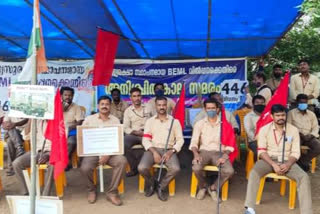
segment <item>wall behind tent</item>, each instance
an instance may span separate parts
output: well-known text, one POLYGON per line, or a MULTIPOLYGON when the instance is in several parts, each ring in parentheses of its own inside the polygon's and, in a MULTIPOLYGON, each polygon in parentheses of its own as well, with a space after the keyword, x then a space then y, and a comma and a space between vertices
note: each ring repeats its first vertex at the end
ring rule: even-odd
MULTIPOLYGON (((153 85, 158 82, 163 82, 167 87, 165 94, 170 97, 176 100, 179 96, 184 81, 186 88, 186 105, 189 106, 196 102, 198 90, 205 99, 210 92, 221 92, 224 96, 225 103, 227 108, 232 111, 240 107, 245 101, 244 89, 246 85, 246 59, 233 59, 231 60, 211 60, 207 61, 201 60, 161 61, 156 61, 152 62, 144 60, 116 60, 113 76, 109 87, 100 87, 98 96, 104 94, 110 95, 110 91, 114 88, 119 88, 125 100, 129 101, 129 92, 132 87, 139 87, 142 91, 145 99, 148 99, 154 95, 153 85)), ((94 108, 93 104, 94 96, 94 88, 91 83, 92 77, 93 60, 82 60, 69 62, 61 61, 48 61, 48 72, 44 73, 38 75, 38 85, 51 85, 56 87, 67 86, 75 88, 76 93, 73 101, 86 108, 88 115, 94 108)), ((10 84, 14 83, 18 75, 22 70, 24 62, 0 62, 0 103, 1 107, 4 111, 8 111, 8 91, 10 84)))

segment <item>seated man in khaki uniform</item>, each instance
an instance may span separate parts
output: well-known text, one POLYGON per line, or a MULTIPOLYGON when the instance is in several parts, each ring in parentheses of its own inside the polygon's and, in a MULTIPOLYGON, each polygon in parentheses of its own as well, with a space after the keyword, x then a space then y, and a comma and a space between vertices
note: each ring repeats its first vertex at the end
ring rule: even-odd
MULTIPOLYGON (((106 194, 106 199, 116 206, 122 205, 122 202, 119 196, 118 191, 118 186, 122 178, 124 177, 127 160, 124 156, 120 155, 107 155, 100 158, 98 156, 84 157, 81 165, 80 169, 83 175, 87 178, 88 196, 88 202, 92 204, 96 202, 96 187, 93 181, 93 173, 95 168, 99 165, 107 164, 112 167, 112 176, 110 184, 106 194)), ((103 127, 106 125, 120 124, 119 119, 114 116, 110 114, 111 99, 107 96, 101 96, 98 101, 98 108, 99 112, 90 116, 86 117, 83 123, 83 126, 103 127)))
POLYGON ((6 131, 4 138, 8 146, 8 154, 7 159, 8 163, 8 168, 7 175, 10 176, 14 175, 14 171, 12 166, 12 162, 18 157, 24 154, 25 153, 23 145, 23 142, 22 133, 26 126, 28 121, 28 119, 9 117, 6 115, 3 120, 2 128, 6 131))
POLYGON ((300 213, 307 214, 312 214, 312 203, 310 181, 308 175, 296 163, 300 156, 300 139, 298 129, 289 123, 286 124, 286 108, 281 105, 277 104, 272 106, 271 111, 273 122, 270 123, 262 127, 259 132, 257 137, 258 143, 258 156, 261 158, 256 163, 253 169, 251 170, 248 183, 245 205, 246 209, 245 214, 255 214, 254 207, 256 202, 256 198, 259 187, 260 179, 267 174, 273 172, 279 175, 284 175, 296 181, 297 185, 299 200, 300 213), (283 154, 283 143, 285 143, 285 153, 283 154), (284 155, 284 160, 282 160, 283 155, 284 155))
POLYGON ((83 121, 85 116, 85 112, 82 111, 79 105, 75 104, 73 101, 74 93, 74 89, 69 87, 61 87, 60 92, 61 97, 62 99, 63 107, 64 113, 63 111, 65 126, 66 130, 68 139, 68 155, 70 159, 71 155, 76 148, 76 135, 70 135, 70 131, 75 131, 77 126, 82 124, 83 121))
MULTIPOLYGON (((36 144, 37 152, 37 163, 40 164, 48 164, 48 168, 47 168, 45 177, 45 181, 44 188, 42 194, 44 196, 49 196, 53 185, 53 166, 48 163, 49 161, 50 152, 51 148, 51 143, 49 140, 45 140, 44 136, 45 130, 46 132, 47 121, 43 120, 37 120, 37 146, 36 144), (45 143, 44 145, 44 141, 46 141, 45 143)), ((15 159, 12 164, 16 175, 19 182, 22 185, 21 192, 22 195, 28 195, 28 191, 23 174, 23 170, 24 170, 30 167, 31 155, 30 151, 15 159)), ((29 127, 32 123, 28 123, 29 127)), ((29 130, 31 129, 29 128, 25 128, 29 130)), ((25 133, 28 135, 31 133, 25 133)))
POLYGON ((194 158, 192 162, 193 164, 192 169, 199 181, 199 190, 196 197, 200 200, 204 199, 207 191, 211 196, 213 200, 217 201, 219 197, 216 192, 224 183, 226 181, 234 174, 234 170, 231 163, 229 159, 229 153, 234 151, 234 147, 229 147, 222 145, 222 153, 220 153, 220 148, 221 138, 220 134, 221 124, 219 116, 220 110, 221 109, 220 104, 217 100, 209 99, 204 102, 204 109, 206 110, 207 116, 196 123, 194 127, 191 142, 189 148, 193 153, 194 158), (208 164, 217 166, 221 165, 221 174, 220 185, 218 188, 218 179, 210 186, 207 184, 205 175, 203 169, 208 164))
MULTIPOLYGON (((157 114, 156 107, 156 103, 155 101, 157 97, 160 97, 165 96, 165 87, 163 83, 156 83, 154 86, 155 97, 149 100, 146 105, 149 112, 151 112, 152 117, 153 116, 157 114)), ((176 104, 171 98, 167 97, 166 96, 167 100, 167 113, 171 116, 174 109, 176 104)))
POLYGON ((125 110, 124 115, 124 123, 123 121, 125 135, 124 139, 125 155, 127 158, 131 171, 127 173, 127 177, 134 176, 138 173, 137 167, 141 157, 137 157, 137 155, 132 148, 135 145, 141 144, 143 135, 144 127, 146 121, 151 115, 151 113, 147 111, 146 106, 142 103, 142 99, 141 90, 138 88, 132 88, 130 91, 130 98, 133 104, 125 110))
POLYGON ((127 108, 128 108, 129 104, 121 99, 121 93, 119 89, 117 88, 115 88, 111 90, 111 95, 112 99, 111 110, 110 110, 112 115, 113 115, 119 119, 122 124, 123 121, 124 113, 127 108))
POLYGON ((158 198, 165 202, 168 198, 168 194, 167 187, 171 180, 177 175, 180 170, 180 164, 176 153, 180 151, 183 145, 184 141, 182 132, 182 128, 179 121, 167 114, 167 97, 159 97, 155 98, 157 114, 146 121, 142 143, 146 151, 144 154, 138 167, 138 171, 145 179, 146 186, 145 191, 145 196, 148 197, 152 196, 156 188, 155 179, 150 173, 150 168, 155 164, 159 164, 163 161, 165 166, 168 168, 167 172, 160 182, 157 190, 158 198), (166 152, 165 149, 170 127, 173 120, 173 124, 166 152))
POLYGON ((307 172, 310 170, 309 165, 312 159, 320 154, 320 142, 318 138, 319 136, 319 128, 318 121, 316 115, 312 111, 308 110, 308 96, 304 94, 299 94, 296 100, 297 104, 297 108, 292 109, 288 114, 288 122, 298 128, 300 136, 301 145, 310 147, 306 154, 302 154, 298 162, 297 162, 300 167, 307 172))

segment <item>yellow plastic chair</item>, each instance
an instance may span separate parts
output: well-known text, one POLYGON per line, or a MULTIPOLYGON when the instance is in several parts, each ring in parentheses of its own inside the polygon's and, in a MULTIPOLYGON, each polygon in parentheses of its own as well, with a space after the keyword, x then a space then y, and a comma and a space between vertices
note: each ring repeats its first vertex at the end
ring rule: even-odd
MULTIPOLYGON (((0 138, 0 170, 3 170, 4 166, 4 143, 0 138)), ((0 178, 0 190, 1 192, 3 188, 2 185, 1 176, 0 178)))
POLYGON ((256 202, 257 205, 261 203, 261 200, 265 182, 266 177, 267 178, 271 178, 279 180, 281 180, 280 193, 281 197, 285 195, 286 187, 286 180, 290 181, 289 182, 289 206, 288 204, 289 209, 294 209, 295 207, 296 195, 297 185, 295 180, 291 179, 286 176, 280 176, 275 173, 269 173, 260 179, 260 183, 259 188, 257 195, 256 202))
MULTIPOLYGON (((315 173, 316 167, 316 159, 317 161, 316 157, 312 159, 311 162, 311 173, 315 173)), ((302 153, 303 152, 305 152, 310 149, 308 146, 301 146, 302 153)))
MULTIPOLYGON (((123 194, 125 190, 124 182, 124 178, 123 180, 122 178, 118 187, 119 194, 123 194)), ((93 180, 95 185, 97 185, 97 169, 99 169, 99 167, 98 167, 94 169, 93 176, 93 180)), ((103 165, 103 169, 111 169, 113 168, 109 165, 103 165)), ((99 182, 103 182, 105 181, 101 181, 99 182)))
MULTIPOLYGON (((197 188, 198 184, 198 180, 194 172, 192 172, 191 185, 190 192, 190 196, 194 198, 196 195, 197 188)), ((225 201, 228 199, 228 192, 229 182, 228 180, 223 184, 222 189, 221 198, 224 202, 225 201)), ((210 165, 206 165, 203 170, 207 171, 211 171, 218 172, 219 170, 217 166, 210 165)))
MULTIPOLYGON (((140 193, 144 193, 145 184, 145 180, 143 176, 139 174, 139 191, 140 193)), ((170 196, 174 196, 175 194, 175 178, 171 180, 169 184, 169 194, 170 196)), ((159 164, 155 164, 151 167, 150 171, 151 175, 154 175, 154 172, 156 168, 160 169, 160 165, 159 164)), ((163 166, 163 169, 169 169, 165 166, 163 166)))
MULTIPOLYGON (((235 111, 233 114, 235 117, 238 116, 240 121, 240 136, 237 136, 237 143, 239 151, 240 151, 240 145, 241 141, 245 141, 246 145, 247 143, 247 135, 245 129, 244 122, 244 118, 246 115, 247 114, 253 110, 250 109, 245 107, 245 108, 240 109, 235 111)), ((238 152, 237 160, 240 160, 240 152, 238 152)))

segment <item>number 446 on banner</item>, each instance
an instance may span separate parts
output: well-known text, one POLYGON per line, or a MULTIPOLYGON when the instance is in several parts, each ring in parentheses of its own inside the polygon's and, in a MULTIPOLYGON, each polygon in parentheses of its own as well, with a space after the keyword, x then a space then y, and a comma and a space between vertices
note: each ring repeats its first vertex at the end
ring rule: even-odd
POLYGON ((245 89, 248 83, 245 81, 237 79, 231 79, 227 80, 224 80, 221 84, 221 94, 223 95, 224 103, 236 103, 240 101, 241 97, 245 95, 245 89))

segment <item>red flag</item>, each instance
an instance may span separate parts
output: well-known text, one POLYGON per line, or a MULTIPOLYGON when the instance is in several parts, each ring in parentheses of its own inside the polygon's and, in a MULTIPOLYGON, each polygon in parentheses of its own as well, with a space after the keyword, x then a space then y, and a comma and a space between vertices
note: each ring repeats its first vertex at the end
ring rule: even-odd
POLYGON ((183 85, 178 102, 175 108, 174 114, 174 118, 179 120, 180 123, 183 131, 184 127, 185 119, 185 86, 183 83, 183 85))
POLYGON ((102 85, 108 85, 110 82, 112 75, 114 64, 114 60, 116 55, 119 39, 119 35, 114 34, 110 32, 105 31, 101 29, 98 29, 98 33, 96 45, 96 51, 95 62, 93 72, 93 80, 92 84, 93 86, 102 85))
POLYGON ((284 106, 286 106, 287 105, 289 89, 290 73, 291 72, 287 72, 284 77, 281 81, 277 89, 274 94, 270 100, 267 104, 264 110, 260 116, 256 124, 256 130, 255 134, 257 135, 261 127, 262 127, 273 121, 273 120, 271 117, 271 107, 275 104, 280 104, 284 106))
POLYGON ((55 97, 54 114, 54 118, 53 120, 49 120, 47 126, 45 134, 45 138, 51 141, 52 142, 50 156, 50 161, 49 159, 50 164, 54 166, 54 179, 57 179, 60 174, 64 171, 68 164, 67 141, 65 130, 64 120, 63 113, 63 109, 60 94, 58 89, 56 94, 55 97))
POLYGON ((233 127, 232 126, 228 121, 226 118, 225 109, 223 105, 222 104, 221 113, 222 128, 221 133, 221 141, 222 145, 235 148, 234 149, 234 151, 229 154, 229 158, 231 162, 232 163, 233 163, 238 154, 238 150, 236 142, 236 138, 233 127))

